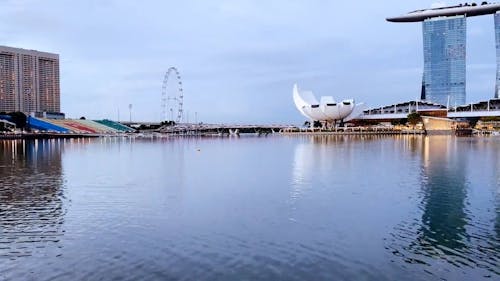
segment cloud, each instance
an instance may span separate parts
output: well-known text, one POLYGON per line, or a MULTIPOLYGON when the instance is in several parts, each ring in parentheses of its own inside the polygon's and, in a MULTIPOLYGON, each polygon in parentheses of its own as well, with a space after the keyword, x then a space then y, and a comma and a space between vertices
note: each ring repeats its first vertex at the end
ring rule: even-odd
MULTIPOLYGON (((206 122, 265 122, 302 123, 302 117, 295 109, 291 100, 291 87, 296 81, 321 95, 332 94, 338 99, 354 97, 358 100, 377 105, 414 98, 419 92, 422 63, 421 28, 419 24, 397 24, 385 22, 385 17, 428 6, 414 0, 403 3, 393 0, 383 3, 369 2, 284 0, 270 1, 229 0, 207 1, 196 0, 186 1, 54 1, 1 1, 0 20, 0 44, 59 53, 61 60, 62 109, 70 116, 96 118, 116 118, 118 109, 124 117, 128 104, 133 104, 134 118, 142 120, 160 120, 161 86, 164 73, 170 66, 176 66, 181 72, 185 93, 185 110, 199 115, 206 122)), ((491 46, 492 20, 470 20, 469 30, 484 30, 484 35, 474 33, 468 51, 472 64, 494 64, 494 44, 485 53, 481 41, 491 46)), ((477 83, 489 78, 472 70, 467 79, 477 79, 477 83)))

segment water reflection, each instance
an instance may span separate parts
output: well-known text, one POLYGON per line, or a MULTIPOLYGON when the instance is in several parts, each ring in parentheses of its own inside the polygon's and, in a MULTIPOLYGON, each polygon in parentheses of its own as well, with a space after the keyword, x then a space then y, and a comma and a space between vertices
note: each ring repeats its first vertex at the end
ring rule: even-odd
MULTIPOLYGON (((496 236, 494 240, 495 242, 496 240, 496 245, 493 246, 499 248, 500 248, 500 146, 498 146, 496 150, 496 154, 493 156, 497 158, 496 159, 494 167, 493 167, 496 175, 497 181, 496 195, 495 202, 495 214, 496 214, 494 227, 496 236)), ((500 267, 500 254, 496 252, 498 267, 500 267)), ((497 272, 500 272, 500 270, 497 269, 497 272)))
MULTIPOLYGON (((331 186, 337 183, 348 186, 348 182, 344 179, 354 175, 356 170, 359 170, 360 165, 366 165, 373 162, 381 161, 380 167, 384 166, 384 172, 390 163, 384 163, 382 162, 393 157, 394 151, 402 150, 412 155, 416 155, 419 146, 422 142, 421 135, 409 136, 358 135, 314 135, 293 138, 302 140, 295 145, 294 151, 290 201, 294 202, 305 193, 311 186, 312 182, 323 181, 324 178, 329 180, 324 183, 331 186)), ((358 185, 361 180, 358 178, 358 185)))
POLYGON ((496 203, 495 213, 496 213, 495 227, 496 239, 498 244, 500 244, 500 196, 497 196, 496 203))
MULTIPOLYGON (((487 270, 479 274, 489 277, 491 273, 498 274, 499 253, 495 249, 498 245, 498 240, 488 238, 491 229, 483 226, 484 217, 480 214, 471 211, 468 196, 471 188, 469 172, 475 167, 469 167, 468 163, 474 163, 474 159, 469 159, 470 154, 463 149, 467 142, 451 136, 434 136, 425 137, 421 147, 417 148, 421 151, 421 185, 419 209, 421 210, 421 216, 417 216, 411 220, 403 222, 396 227, 396 232, 392 234, 392 243, 389 248, 393 254, 403 258, 406 263, 415 264, 421 264, 428 268, 426 272, 436 275, 443 274, 440 278, 446 279, 451 278, 445 274, 455 267, 466 267, 487 270)), ((498 223, 498 209, 495 217, 498 223)))
POLYGON ((468 219, 465 211, 466 191, 466 178, 465 173, 466 155, 457 151, 456 141, 449 136, 435 136, 425 138, 423 152, 422 188, 423 194, 421 206, 423 210, 421 230, 417 239, 410 247, 416 252, 425 253, 431 256, 441 256, 451 263, 458 262, 455 258, 457 252, 463 252, 467 246, 465 241, 468 237, 465 228, 468 219))
POLYGON ((253 138, 173 139, 149 140, 122 138, 36 142, 0 142, 0 279, 25 280, 95 280, 99 279, 134 280, 235 280, 428 280, 432 279, 477 280, 485 276, 497 277, 499 265, 499 171, 500 141, 488 142, 486 138, 463 139, 413 136, 400 137, 315 136, 300 138, 253 138))
POLYGON ((294 152, 290 198, 290 202, 293 206, 311 187, 313 182, 323 178, 327 178, 340 172, 338 168, 335 167, 338 162, 343 161, 348 161, 348 156, 344 159, 339 159, 336 153, 336 149, 344 150, 343 152, 348 154, 352 149, 352 145, 356 142, 364 140, 364 138, 356 138, 356 136, 341 136, 316 135, 312 136, 303 136, 304 141, 296 144, 294 152))
POLYGON ((61 163, 61 150, 63 144, 61 140, 28 141, 17 140, 13 141, 0 141, 0 257, 15 258, 21 256, 29 256, 50 244, 57 243, 63 233, 62 225, 64 220, 63 193, 63 181, 61 163))

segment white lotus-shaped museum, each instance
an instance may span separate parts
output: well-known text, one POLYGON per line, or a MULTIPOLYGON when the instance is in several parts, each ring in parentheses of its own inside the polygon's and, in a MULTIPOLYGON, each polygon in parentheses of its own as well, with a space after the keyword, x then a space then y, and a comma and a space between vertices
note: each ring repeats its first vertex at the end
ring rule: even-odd
MULTIPOLYGON (((355 110, 356 106, 364 104, 355 105, 354 100, 352 99, 345 99, 340 102, 336 102, 332 96, 321 96, 319 103, 318 101, 311 91, 300 91, 296 83, 293 88, 293 97, 295 105, 301 114, 313 121, 325 121, 329 122, 344 121, 348 121, 354 119, 363 111, 355 110)), ((360 109, 364 107, 361 105, 360 109)))

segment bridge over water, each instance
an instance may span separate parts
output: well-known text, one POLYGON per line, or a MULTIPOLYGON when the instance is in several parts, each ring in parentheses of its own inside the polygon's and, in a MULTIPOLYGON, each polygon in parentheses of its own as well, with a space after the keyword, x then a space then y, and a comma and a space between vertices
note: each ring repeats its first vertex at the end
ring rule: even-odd
POLYGON ((295 127, 292 125, 251 125, 229 124, 180 124, 173 126, 162 126, 158 131, 162 133, 176 134, 181 135, 230 135, 249 134, 266 135, 279 132, 285 129, 295 127))

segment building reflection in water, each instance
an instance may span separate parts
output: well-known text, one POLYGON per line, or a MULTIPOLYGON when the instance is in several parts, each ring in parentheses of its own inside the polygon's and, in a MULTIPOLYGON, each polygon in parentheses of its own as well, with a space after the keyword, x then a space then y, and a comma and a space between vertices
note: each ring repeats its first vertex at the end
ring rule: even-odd
MULTIPOLYGON (((332 161, 332 145, 341 144, 349 144, 356 140, 352 137, 342 136, 328 136, 304 136, 304 141, 299 143, 295 146, 292 173, 292 178, 290 196, 290 202, 292 206, 303 196, 312 185, 313 177, 321 178, 321 173, 329 173, 336 170, 331 167, 335 164, 332 161)), ((348 161, 348 159, 344 159, 344 161, 348 161)))
MULTIPOLYGON (((374 141, 387 140, 397 140, 405 143, 405 150, 410 151, 413 155, 417 150, 417 143, 421 143, 421 136, 398 136, 370 135, 314 135, 312 136, 302 136, 304 141, 297 144, 295 148, 293 166, 292 186, 310 181, 310 177, 315 173, 320 173, 331 174, 333 166, 335 166, 334 172, 341 168, 358 168, 356 167, 346 167, 346 165, 351 165, 352 156, 360 149, 367 149, 372 148, 364 145, 374 141), (339 148, 343 157, 342 159, 336 158, 339 152, 339 148)), ((394 142, 396 147, 399 149, 399 144, 394 142)), ((297 136, 292 137, 297 139, 297 136)), ((319 177, 322 175, 315 175, 319 177)))
MULTIPOLYGON (((425 138, 423 150, 422 185, 423 196, 421 206, 423 210, 421 230, 414 244, 410 246, 417 252, 426 253, 432 256, 441 255, 445 257, 452 256, 466 248, 467 233, 465 227, 467 223, 467 217, 465 209, 466 199, 466 155, 457 151, 456 139, 449 136, 434 136, 425 138)), ((450 262, 456 262, 453 257, 450 262)))
MULTIPOLYGON (((403 141, 406 143, 412 143, 420 138, 419 136, 414 138, 410 136, 405 136, 400 138, 397 136, 391 137, 380 135, 313 135, 309 136, 293 137, 294 139, 301 138, 301 141, 295 145, 292 171, 290 196, 289 201, 292 206, 314 186, 342 186, 347 184, 346 177, 353 174, 353 170, 359 169, 359 162, 364 160, 359 158, 367 157, 362 151, 365 149, 373 149, 372 143, 376 143, 386 140, 392 141, 395 139, 403 141), (324 179, 329 179, 326 183, 324 179)), ((381 144, 380 149, 386 149, 385 144, 381 144)), ((394 143, 397 147, 401 144, 394 143)))
MULTIPOLYGON (((469 209, 468 192, 471 188, 468 173, 470 169, 468 153, 459 144, 460 139, 452 136, 430 136, 424 138, 421 148, 422 155, 420 200, 419 207, 421 216, 416 216, 413 220, 405 221, 398 225, 392 235, 391 242, 388 248, 393 254, 402 258, 408 263, 442 267, 447 264, 453 267, 460 267, 481 268, 494 274, 498 274, 498 251, 491 246, 499 243, 484 237, 475 237, 477 229, 481 229, 480 225, 482 218, 469 209), (488 240, 489 246, 482 245, 475 240, 483 241, 488 240)), ((439 272, 434 269, 427 272, 439 272)))
POLYGON ((64 199, 61 159, 63 140, 16 140, 14 141, 0 141, 0 253, 0 257, 15 258, 21 256, 28 256, 50 244, 57 243, 64 232, 62 226, 64 219, 65 209, 63 205, 64 199))
MULTIPOLYGON (((495 222, 495 230, 497 245, 500 249, 500 144, 498 144, 495 150, 497 154, 493 156, 496 158, 495 165, 493 168, 495 172, 495 175, 497 180, 495 204, 495 211, 496 215, 495 222)), ((500 261, 500 257, 498 257, 499 263, 500 261)))

